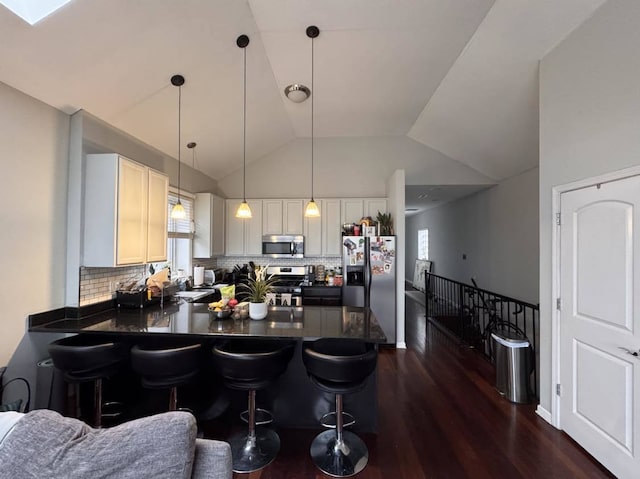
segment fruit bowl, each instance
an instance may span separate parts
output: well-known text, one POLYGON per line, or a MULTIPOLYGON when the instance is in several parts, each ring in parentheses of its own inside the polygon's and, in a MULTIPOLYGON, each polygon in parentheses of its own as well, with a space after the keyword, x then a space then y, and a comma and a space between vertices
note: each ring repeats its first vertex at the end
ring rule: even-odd
POLYGON ((212 308, 208 308, 212 316, 216 319, 226 319, 230 317, 233 312, 233 310, 229 309, 225 309, 216 311, 212 308))

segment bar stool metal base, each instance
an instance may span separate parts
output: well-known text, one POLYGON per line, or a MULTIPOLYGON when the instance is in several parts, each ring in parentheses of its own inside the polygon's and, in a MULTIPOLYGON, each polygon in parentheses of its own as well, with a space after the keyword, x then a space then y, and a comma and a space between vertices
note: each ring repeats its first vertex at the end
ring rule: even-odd
MULTIPOLYGON (((337 421, 336 412, 332 411, 323 415, 320 420, 321 425, 326 428, 336 429, 337 425, 337 421)), ((349 427, 355 424, 356 420, 352 414, 342 411, 343 423, 343 427, 349 427)))
POLYGON ((248 473, 262 469, 271 463, 277 455, 280 448, 280 439, 276 432, 267 428, 256 431, 254 436, 252 437, 244 432, 235 434, 231 438, 227 439, 231 447, 233 467, 232 465, 233 472, 240 473, 248 473))
POLYGON ((342 431, 342 441, 338 443, 336 430, 327 430, 317 435, 313 441, 310 448, 310 454, 316 467, 326 474, 335 477, 349 477, 358 473, 364 469, 368 461, 368 451, 364 442, 356 435, 349 431, 342 431))
MULTIPOLYGON (((268 410, 260 408, 255 408, 255 425, 258 426, 265 425, 273 423, 273 414, 268 410)), ((248 424, 249 420, 249 412, 250 411, 246 410, 240 413, 240 419, 244 422, 248 424)))

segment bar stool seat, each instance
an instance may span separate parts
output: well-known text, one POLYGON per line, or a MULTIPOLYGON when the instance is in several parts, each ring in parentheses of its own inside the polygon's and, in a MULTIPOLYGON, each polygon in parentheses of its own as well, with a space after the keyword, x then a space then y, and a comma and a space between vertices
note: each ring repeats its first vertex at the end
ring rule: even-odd
POLYGON ((323 391, 334 394, 336 406, 335 414, 336 428, 319 433, 312 442, 310 452, 315 465, 323 472, 333 477, 348 477, 356 474, 364 469, 368 461, 368 451, 366 445, 356 434, 344 430, 343 415, 343 395, 357 392, 364 388, 368 377, 375 369, 377 358, 377 352, 373 344, 347 339, 327 339, 318 340, 303 347, 303 362, 313 383, 323 391))
POLYGON ((172 342, 156 342, 145 344, 135 344, 131 350, 131 362, 134 372, 140 376, 142 387, 149 389, 169 389, 169 411, 177 410, 178 399, 177 394, 178 388, 191 382, 198 374, 200 370, 202 347, 200 343, 194 343, 178 341, 172 342))
MULTIPOLYGON (((93 423, 96 428, 102 427, 103 409, 103 380, 114 376, 124 365, 128 357, 129 350, 125 344, 113 341, 107 338, 96 336, 77 335, 58 340, 51 343, 47 349, 55 367, 63 372, 65 381, 70 384, 78 385, 87 382, 94 382, 94 416, 93 423)), ((79 390, 75 395, 76 400, 75 411, 75 416, 79 417, 80 405, 79 390)))
POLYGON ((214 365, 221 375, 227 387, 248 392, 248 432, 240 432, 233 435, 228 440, 232 450, 233 472, 246 473, 262 469, 274 460, 280 448, 280 439, 275 431, 265 428, 256 431, 256 408, 255 403, 256 391, 267 387, 283 374, 294 352, 295 343, 291 341, 248 339, 233 339, 221 343, 213 347, 214 365))

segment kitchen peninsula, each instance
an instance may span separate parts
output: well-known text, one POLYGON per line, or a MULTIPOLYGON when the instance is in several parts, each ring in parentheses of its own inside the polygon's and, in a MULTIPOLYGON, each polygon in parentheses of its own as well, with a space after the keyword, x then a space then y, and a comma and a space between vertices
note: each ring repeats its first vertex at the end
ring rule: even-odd
MULTIPOLYGON (((286 371, 267 396, 274 398, 269 405, 277 419, 275 425, 283 427, 318 428, 318 417, 332 409, 333 399, 319 391, 308 378, 301 357, 303 342, 323 338, 351 338, 373 343, 384 343, 386 339, 376 317, 370 310, 358 307, 336 306, 271 306, 265 320, 235 319, 217 320, 208 309, 207 304, 181 301, 142 309, 111 309, 89 316, 77 318, 53 317, 49 314, 33 315, 29 318, 29 331, 41 333, 74 333, 107 335, 134 344, 136 340, 151 336, 155 338, 189 336, 210 346, 217 340, 245 337, 291 339, 296 341, 296 352, 286 371)), ((368 432, 377 430, 377 385, 374 373, 362 391, 345 397, 345 406, 358 417, 357 429, 368 432)), ((246 406, 246 398, 232 399, 232 405, 246 406)))

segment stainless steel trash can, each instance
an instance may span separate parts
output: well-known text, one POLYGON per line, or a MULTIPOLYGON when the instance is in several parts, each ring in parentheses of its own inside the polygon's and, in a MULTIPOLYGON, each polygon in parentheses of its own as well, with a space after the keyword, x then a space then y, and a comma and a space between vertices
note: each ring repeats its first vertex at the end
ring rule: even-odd
POLYGON ((520 333, 510 330, 502 329, 491 333, 494 354, 496 377, 496 388, 498 392, 510 401, 516 403, 528 403, 530 399, 530 389, 529 385, 531 369, 531 353, 529 340, 520 333))

